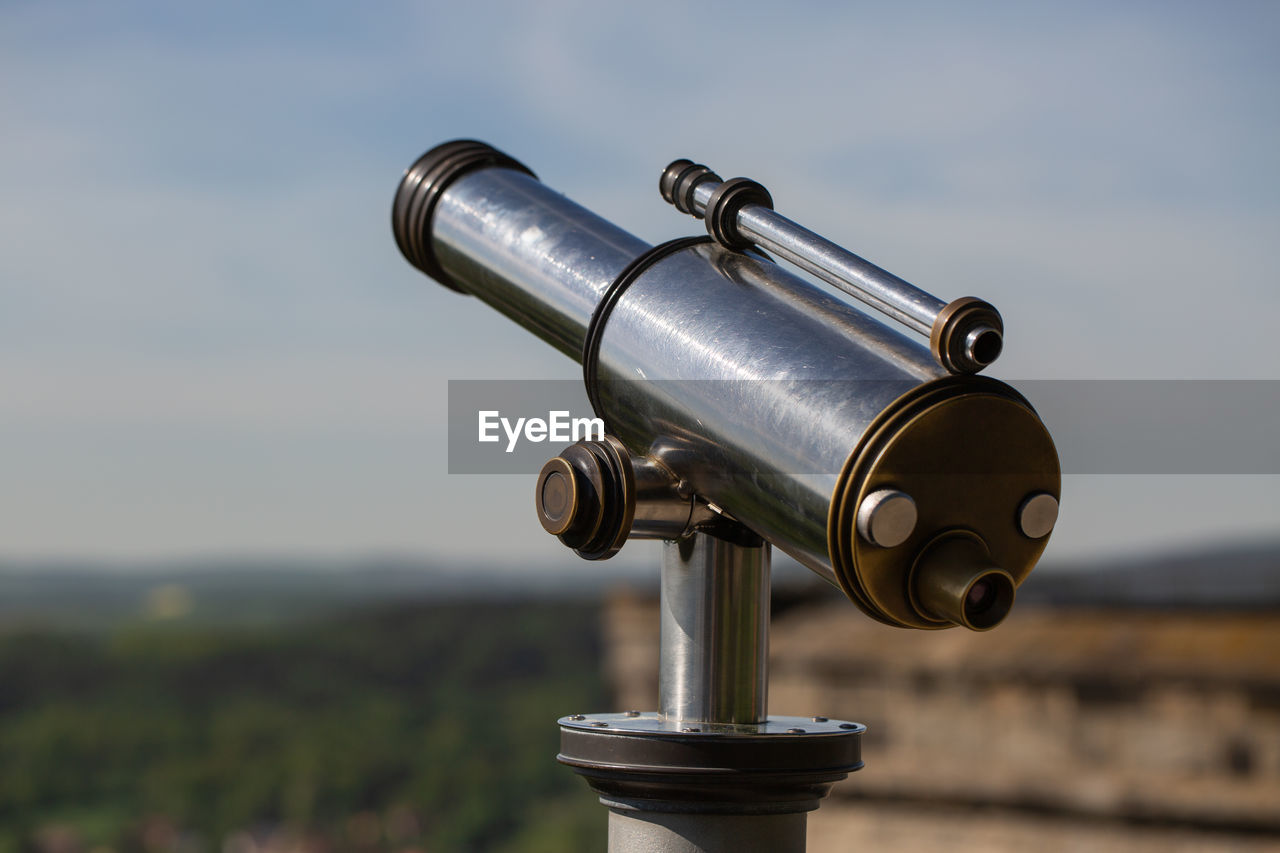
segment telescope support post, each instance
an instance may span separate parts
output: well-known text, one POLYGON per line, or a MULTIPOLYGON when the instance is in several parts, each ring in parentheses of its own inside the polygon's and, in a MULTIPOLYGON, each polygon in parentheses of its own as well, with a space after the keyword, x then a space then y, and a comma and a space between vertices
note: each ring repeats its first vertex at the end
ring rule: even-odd
POLYGON ((668 813, 649 811, 625 811, 610 809, 607 853, 746 853, 750 851, 768 851, 772 853, 806 853, 806 816, 804 812, 772 815, 733 815, 668 813))
POLYGON ((700 532, 681 540, 664 542, 661 573, 660 712, 666 720, 680 723, 753 724, 766 722, 767 714, 767 679, 770 602, 770 546, 746 547, 700 532))
POLYGON ((608 853, 741 853, 745 850, 805 853, 807 812, 816 809, 832 784, 860 767, 860 724, 821 717, 769 717, 766 708, 769 604, 770 545, 748 538, 735 542, 702 531, 678 540, 663 543, 661 599, 660 712, 578 715, 561 719, 561 761, 585 777, 610 812, 608 853))

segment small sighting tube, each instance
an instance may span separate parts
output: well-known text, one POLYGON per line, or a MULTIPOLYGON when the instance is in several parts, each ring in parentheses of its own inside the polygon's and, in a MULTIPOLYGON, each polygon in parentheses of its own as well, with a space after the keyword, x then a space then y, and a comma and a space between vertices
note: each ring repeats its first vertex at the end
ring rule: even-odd
MULTIPOLYGON (((1002 349, 1003 326, 998 314, 990 305, 966 298, 968 317, 963 319, 963 328, 947 329, 948 317, 955 312, 956 303, 949 304, 774 211, 770 206, 749 202, 736 207, 735 230, 742 238, 771 252, 917 332, 931 338, 936 358, 953 373, 978 372, 997 359, 1002 349), (943 339, 943 331, 959 336, 955 341, 943 339)), ((684 159, 669 165, 662 181, 664 199, 697 217, 704 217, 722 183, 711 171, 697 175, 692 187, 680 184, 681 199, 678 204, 674 196, 681 171, 701 168, 684 159)))
POLYGON ((661 575, 660 710, 667 722, 699 724, 755 724, 767 721, 767 673, 770 602, 770 548, 767 543, 759 547, 742 546, 704 533, 696 533, 682 540, 664 542, 661 575))
MULTIPOLYGON (((776 254, 921 334, 928 335, 939 313, 947 304, 930 294, 766 207, 748 203, 737 212, 738 231, 758 245, 776 254)), ((707 202, 719 184, 708 180, 694 188, 692 199, 697 215, 704 214, 707 202)))

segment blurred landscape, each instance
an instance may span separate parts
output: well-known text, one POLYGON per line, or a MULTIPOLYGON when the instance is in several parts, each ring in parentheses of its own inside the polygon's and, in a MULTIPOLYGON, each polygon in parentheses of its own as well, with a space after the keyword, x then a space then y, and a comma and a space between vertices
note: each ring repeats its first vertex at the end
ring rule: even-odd
MULTIPOLYGON (((419 562, 382 560, 358 565, 250 562, 105 567, 86 564, 0 565, 0 851, 55 853, 337 851, 566 851, 602 848, 606 813, 575 774, 555 764, 559 715, 655 705, 657 614, 652 587, 613 588, 607 575, 548 577, 524 590, 479 569, 440 570, 419 562)), ((994 634, 904 632, 872 623, 808 573, 781 573, 775 596, 772 709, 779 713, 824 713, 867 721, 866 769, 852 776, 811 820, 812 851, 839 850, 872 837, 878 850, 1018 850, 1032 843, 1045 850, 1262 850, 1280 840, 1280 542, 1102 565, 1041 569, 1020 590, 1021 608, 994 634)))
POLYGON ((360 582, 357 573, 231 571, 221 578, 212 570, 181 579, 161 571, 96 575, 72 570, 0 574, 5 626, 0 638, 0 851, 82 851, 227 851, 435 850, 544 851, 587 848, 604 833, 605 815, 573 775, 556 765, 557 716, 608 703, 599 669, 598 609, 583 601, 431 600, 422 578, 360 582))

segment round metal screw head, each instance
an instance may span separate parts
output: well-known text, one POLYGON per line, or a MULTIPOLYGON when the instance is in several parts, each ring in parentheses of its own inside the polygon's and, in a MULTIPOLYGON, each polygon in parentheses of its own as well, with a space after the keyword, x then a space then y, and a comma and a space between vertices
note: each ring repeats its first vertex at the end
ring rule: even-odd
POLYGON ((839 728, 846 730, 850 730, 858 728, 856 724, 846 722, 839 725, 839 728))
POLYGON ((1038 539, 1047 536, 1053 529, 1058 518, 1059 506, 1058 500, 1052 495, 1043 492, 1031 495, 1024 500, 1018 511, 1018 522, 1021 532, 1029 538, 1038 539))
POLYGON ((873 545, 890 548, 900 545, 910 537, 916 525, 918 514, 914 500, 907 493, 894 489, 881 489, 867 496, 860 505, 856 517, 856 527, 863 539, 873 545))
POLYGON ((574 721, 582 721, 586 719, 584 715, 579 714, 575 714, 570 716, 569 720, 570 719, 574 721))
POLYGON ((589 724, 594 727, 607 727, 610 725, 606 722, 602 721, 594 721, 589 724))
POLYGON ((828 722, 830 718, 820 715, 816 715, 812 717, 813 722, 823 723, 828 722))
POLYGON ((802 734, 807 732, 804 728, 790 728, 786 731, 789 733, 796 734, 802 734))

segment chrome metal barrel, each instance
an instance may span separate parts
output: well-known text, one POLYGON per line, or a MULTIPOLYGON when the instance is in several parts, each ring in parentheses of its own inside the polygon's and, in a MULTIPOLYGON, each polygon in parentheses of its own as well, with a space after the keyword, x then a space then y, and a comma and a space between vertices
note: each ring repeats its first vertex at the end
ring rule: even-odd
POLYGON ((651 267, 614 308, 603 334, 600 359, 600 399, 619 437, 634 450, 658 458, 684 478, 694 490, 815 571, 835 582, 826 533, 832 498, 847 458, 878 416, 896 400, 943 373, 923 347, 770 262, 708 244, 679 253, 651 267))
POLYGON ((580 360, 587 323, 606 288, 632 259, 648 249, 649 245, 522 172, 500 167, 472 171, 456 179, 439 198, 429 234, 440 266, 460 286, 576 360, 580 360))

